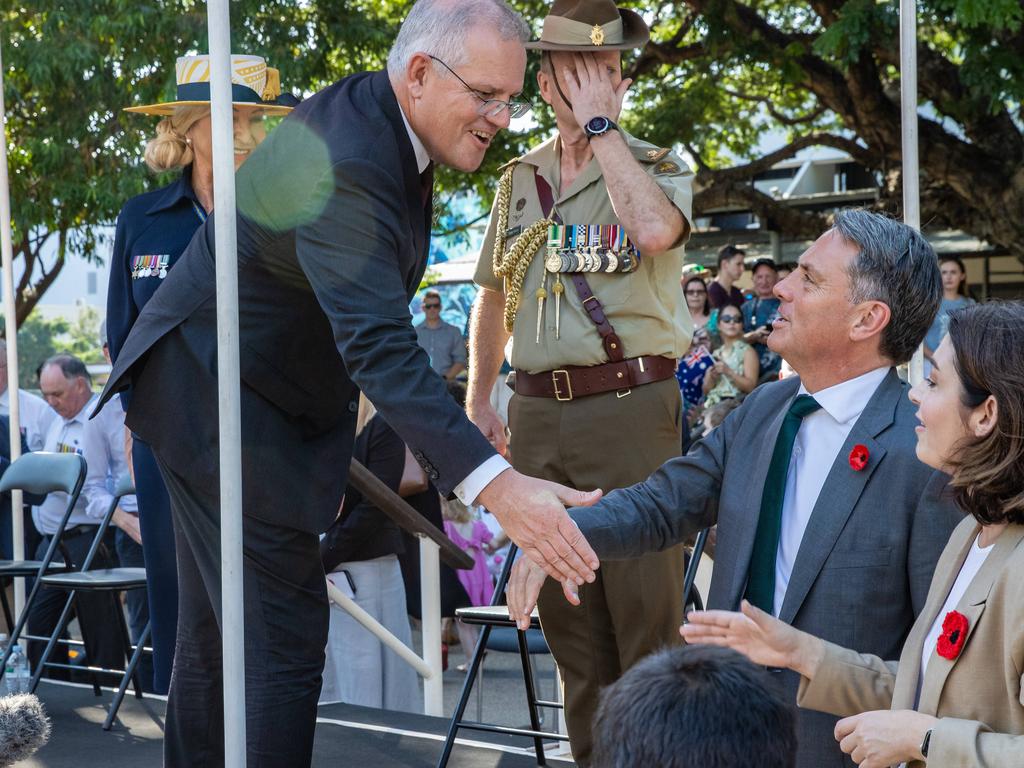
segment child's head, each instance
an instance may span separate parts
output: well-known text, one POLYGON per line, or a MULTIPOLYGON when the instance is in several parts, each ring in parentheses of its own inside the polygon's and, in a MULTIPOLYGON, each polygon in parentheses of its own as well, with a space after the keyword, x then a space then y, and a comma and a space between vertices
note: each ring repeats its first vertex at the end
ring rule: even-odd
POLYGON ((660 651, 642 660, 613 684, 604 689, 594 723, 594 743, 591 762, 594 768, 619 768, 623 766, 643 766, 647 768, 729 768, 755 764, 764 768, 792 768, 796 749, 794 708, 770 684, 768 673, 731 649, 704 646, 686 646, 660 651))
POLYGON ((703 420, 704 426, 704 434, 706 435, 719 426, 730 412, 738 407, 740 403, 739 399, 731 398, 726 398, 706 409, 703 420))
POLYGON ((442 499, 442 514, 444 519, 458 523, 468 523, 473 521, 474 517, 473 513, 466 505, 456 498, 451 499, 442 499))

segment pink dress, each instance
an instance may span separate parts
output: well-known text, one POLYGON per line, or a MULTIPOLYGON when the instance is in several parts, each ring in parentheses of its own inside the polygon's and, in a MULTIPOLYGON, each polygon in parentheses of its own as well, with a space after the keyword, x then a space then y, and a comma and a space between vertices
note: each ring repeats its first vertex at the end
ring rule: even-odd
POLYGON ((470 570, 456 570, 458 578, 465 589, 473 606, 485 606, 490 604, 494 590, 494 585, 487 566, 487 558, 482 546, 491 541, 493 534, 482 521, 473 521, 471 535, 468 541, 459 531, 457 525, 449 520, 444 520, 444 531, 454 544, 471 556, 474 560, 474 567, 470 570))

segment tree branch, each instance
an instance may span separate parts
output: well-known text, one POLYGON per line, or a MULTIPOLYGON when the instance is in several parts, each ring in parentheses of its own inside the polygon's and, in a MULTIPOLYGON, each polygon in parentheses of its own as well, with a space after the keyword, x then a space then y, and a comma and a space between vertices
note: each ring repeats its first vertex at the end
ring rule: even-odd
POLYGON ((789 144, 754 161, 743 165, 723 169, 713 170, 704 166, 698 173, 698 181, 709 183, 730 183, 750 180, 756 175, 772 168, 775 164, 793 157, 801 150, 813 146, 828 146, 845 151, 863 165, 876 170, 879 166, 879 158, 868 149, 858 144, 855 140, 824 133, 814 133, 799 138, 789 144))

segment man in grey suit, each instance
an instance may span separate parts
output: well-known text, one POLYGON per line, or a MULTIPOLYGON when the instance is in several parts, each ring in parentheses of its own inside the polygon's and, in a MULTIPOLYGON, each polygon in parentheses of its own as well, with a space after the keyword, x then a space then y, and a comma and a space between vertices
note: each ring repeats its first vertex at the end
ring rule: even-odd
MULTIPOLYGON (((716 557, 707 606, 735 610, 744 597, 797 627, 859 651, 895 659, 915 617, 922 608, 936 560, 960 515, 944 493, 947 478, 920 463, 915 457, 914 409, 893 366, 906 361, 922 340, 937 309, 942 291, 935 253, 918 232, 889 218, 853 209, 836 214, 834 225, 801 256, 799 268, 774 288, 782 303, 767 344, 789 362, 799 376, 761 387, 685 457, 669 461, 644 482, 612 493, 592 508, 572 510, 571 515, 602 560, 633 557, 683 541, 702 528, 718 523, 716 557)), ((852 765, 832 738, 836 718, 816 711, 798 712, 798 767, 826 768, 852 765)), ((522 623, 535 602, 544 574, 524 558, 517 564, 509 590, 510 613, 522 623)), ((778 681, 794 701, 798 679, 795 673, 778 671, 778 681)), ((573 586, 565 584, 566 598, 578 602, 573 586)))

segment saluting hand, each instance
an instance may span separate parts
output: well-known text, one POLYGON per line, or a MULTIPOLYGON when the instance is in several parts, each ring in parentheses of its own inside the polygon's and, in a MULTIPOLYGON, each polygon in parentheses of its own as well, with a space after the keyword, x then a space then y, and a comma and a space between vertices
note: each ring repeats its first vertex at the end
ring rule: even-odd
POLYGON ((593 581, 599 564, 598 558, 576 525, 567 514, 565 506, 591 506, 603 496, 600 490, 588 492, 578 491, 555 483, 526 476, 513 469, 506 469, 489 483, 479 495, 478 501, 497 517, 505 532, 527 556, 543 568, 549 575, 560 580, 570 580, 577 584, 593 581))
POLYGON ((625 94, 633 81, 628 78, 624 79, 615 87, 606 66, 601 64, 592 53, 574 54, 575 71, 567 67, 563 67, 563 78, 566 84, 567 95, 572 105, 574 115, 581 128, 594 117, 606 117, 614 121, 618 119, 625 94))

